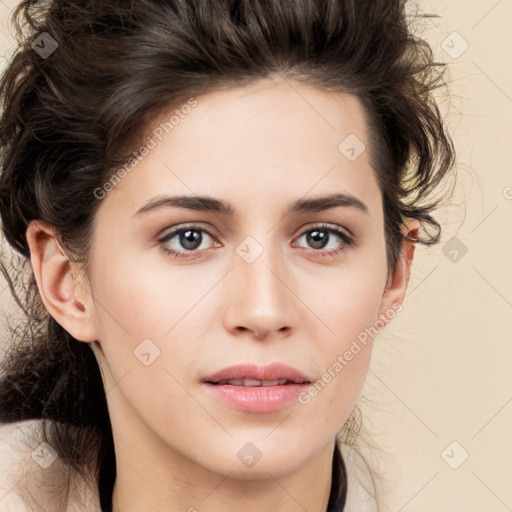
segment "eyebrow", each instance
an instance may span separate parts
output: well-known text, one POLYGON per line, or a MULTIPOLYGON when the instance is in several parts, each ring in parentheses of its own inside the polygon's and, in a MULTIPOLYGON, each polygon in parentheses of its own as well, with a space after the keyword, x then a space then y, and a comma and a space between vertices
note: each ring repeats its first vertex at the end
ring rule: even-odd
MULTIPOLYGON (((230 203, 207 196, 158 196, 151 199, 136 212, 134 216, 165 208, 176 207, 205 212, 212 212, 231 216, 235 215, 236 211, 230 203)), ((287 214, 300 213, 318 212, 338 207, 343 207, 354 208, 368 215, 369 210, 365 203, 351 194, 345 193, 335 193, 310 199, 301 199, 294 202, 290 205, 287 214)))

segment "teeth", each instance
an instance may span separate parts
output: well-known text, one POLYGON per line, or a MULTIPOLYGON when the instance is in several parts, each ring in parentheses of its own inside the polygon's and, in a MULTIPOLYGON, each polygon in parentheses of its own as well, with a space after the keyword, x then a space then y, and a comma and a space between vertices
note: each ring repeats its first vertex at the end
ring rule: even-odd
POLYGON ((232 379, 233 380, 223 381, 218 384, 227 384, 239 386, 243 386, 244 384, 244 380, 232 379))
POLYGON ((251 379, 232 379, 230 380, 222 381, 217 384, 224 385, 246 386, 248 387, 265 386, 285 385, 288 381, 287 379, 273 380, 265 380, 263 381, 251 379))
POLYGON ((251 386, 249 387, 256 386, 260 386, 264 383, 262 382, 269 382, 267 381, 262 381, 250 379, 244 379, 243 384, 245 386, 251 386))

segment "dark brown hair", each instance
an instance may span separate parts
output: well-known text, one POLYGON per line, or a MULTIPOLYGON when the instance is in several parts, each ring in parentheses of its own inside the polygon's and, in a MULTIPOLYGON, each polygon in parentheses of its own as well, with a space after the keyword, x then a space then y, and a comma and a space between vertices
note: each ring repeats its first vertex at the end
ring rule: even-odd
MULTIPOLYGON (((161 112, 207 92, 244 86, 262 78, 275 77, 307 83, 326 91, 350 93, 361 99, 368 122, 372 165, 382 192, 389 273, 395 271, 404 237, 401 227, 405 218, 418 219, 424 228, 417 242, 430 245, 439 242, 441 227, 431 214, 440 201, 437 190, 453 166, 455 151, 432 92, 444 84, 445 64, 435 62, 429 44, 412 32, 409 21, 423 17, 419 12, 407 19, 405 0, 195 0, 25 1, 14 10, 13 19, 19 45, 0 82, 0 96, 3 107, 0 130, 1 158, 0 213, 4 238, 16 252, 3 257, 2 271, 25 317, 25 323, 11 329, 10 350, 2 364, 0 422, 42 419, 41 433, 71 472, 99 480, 103 508, 107 508, 115 477, 115 455, 106 399, 98 364, 88 344, 75 340, 45 311, 32 273, 26 237, 28 222, 40 218, 55 228, 71 259, 87 268, 94 217, 101 202, 93 194, 144 138, 146 126, 161 112), (33 44, 46 32, 58 45, 50 55, 43 56, 33 44)), ((334 453, 335 476, 329 507, 346 492, 347 482, 343 458, 334 453)), ((361 426, 356 409, 340 432, 340 441, 350 444, 361 426)))

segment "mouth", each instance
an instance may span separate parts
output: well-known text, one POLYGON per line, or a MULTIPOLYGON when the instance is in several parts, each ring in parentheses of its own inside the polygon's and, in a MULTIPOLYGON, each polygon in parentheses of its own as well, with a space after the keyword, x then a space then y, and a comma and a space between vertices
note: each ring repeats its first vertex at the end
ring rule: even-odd
POLYGON ((297 402, 297 398, 312 382, 305 374, 290 366, 278 363, 265 366, 258 366, 251 364, 244 364, 228 367, 202 380, 206 394, 214 400, 226 406, 240 411, 256 413, 266 413, 278 411, 297 402))

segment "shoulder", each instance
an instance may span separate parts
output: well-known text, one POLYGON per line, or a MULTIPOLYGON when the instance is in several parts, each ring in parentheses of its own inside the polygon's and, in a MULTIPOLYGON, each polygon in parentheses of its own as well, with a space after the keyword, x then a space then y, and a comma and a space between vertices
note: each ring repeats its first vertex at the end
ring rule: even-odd
MULTIPOLYGON (((55 482, 67 479, 67 466, 60 462, 53 449, 49 446, 41 443, 40 419, 6 424, 0 423, 0 512, 26 512, 32 510, 22 498, 27 492, 38 505, 44 504, 46 510, 61 510, 63 497, 42 490, 52 488, 55 482)), ((100 512, 98 489, 78 479, 74 482, 75 486, 67 495, 66 512, 100 512)))
POLYGON ((344 512, 378 512, 378 507, 375 498, 368 490, 364 488, 358 480, 349 480, 346 503, 345 505, 344 512))
POLYGON ((347 497, 344 512, 378 512, 379 509, 375 495, 374 483, 371 475, 356 453, 351 450, 344 449, 344 457, 346 462, 348 475, 347 478, 347 497))
POLYGON ((27 437, 34 433, 39 422, 35 420, 11 423, 0 423, 0 510, 7 512, 25 512, 26 508, 24 502, 18 493, 20 484, 23 477, 23 469, 31 455, 30 446, 26 444, 27 437))

